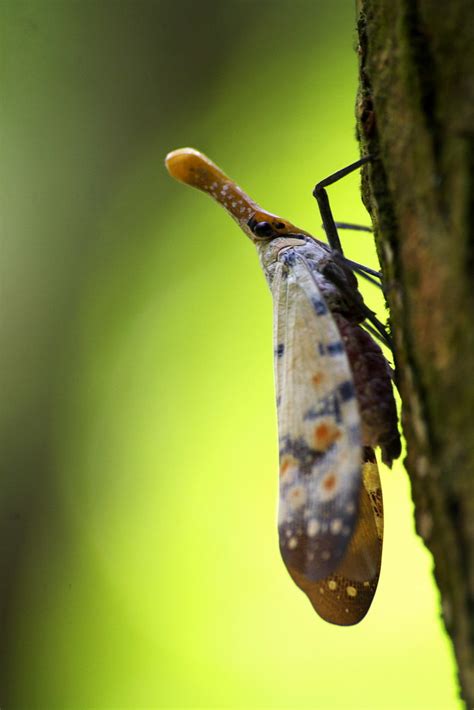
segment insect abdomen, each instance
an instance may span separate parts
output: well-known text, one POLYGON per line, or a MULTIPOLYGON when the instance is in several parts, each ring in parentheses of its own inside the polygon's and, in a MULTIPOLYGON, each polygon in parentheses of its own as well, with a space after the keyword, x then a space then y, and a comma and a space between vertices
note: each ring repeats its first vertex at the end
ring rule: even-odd
POLYGON ((362 424, 362 439, 363 445, 373 447, 380 446, 383 462, 390 466, 393 460, 399 457, 401 448, 400 437, 397 424, 397 413, 389 367, 380 347, 366 331, 358 325, 350 322, 336 312, 333 316, 340 332, 351 367, 362 424))

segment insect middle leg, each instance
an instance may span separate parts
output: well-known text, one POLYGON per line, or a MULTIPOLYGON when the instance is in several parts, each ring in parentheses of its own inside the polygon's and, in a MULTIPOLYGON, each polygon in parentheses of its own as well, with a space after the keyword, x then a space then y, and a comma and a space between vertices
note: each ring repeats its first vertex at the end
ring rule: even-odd
MULTIPOLYGON (((351 223, 341 222, 335 222, 336 229, 344 229, 358 231, 363 231, 371 233, 374 232, 372 228, 368 226, 351 223)), ((323 230, 325 225, 322 225, 323 230)))
MULTIPOLYGON (((380 272, 348 258, 341 254, 340 255, 348 266, 361 276, 374 285, 382 290, 382 286, 380 282, 382 277, 380 272)), ((373 229, 368 226, 342 222, 333 222, 337 230, 342 229, 372 233, 373 229)), ((322 223, 322 229, 325 229, 325 225, 322 223)))

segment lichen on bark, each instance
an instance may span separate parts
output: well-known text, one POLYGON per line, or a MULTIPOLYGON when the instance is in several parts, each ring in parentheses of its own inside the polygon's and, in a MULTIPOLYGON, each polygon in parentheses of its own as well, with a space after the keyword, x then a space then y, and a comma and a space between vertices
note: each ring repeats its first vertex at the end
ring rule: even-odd
POLYGON ((360 81, 356 114, 362 153, 375 156, 363 176, 363 199, 373 219, 384 278, 394 340, 397 383, 402 399, 402 422, 407 444, 406 466, 411 479, 417 529, 433 555, 435 577, 441 593, 443 620, 454 644, 462 695, 468 707, 474 707, 474 300, 473 277, 474 255, 474 4, 469 0, 453 0, 440 6, 435 0, 358 0, 360 81))

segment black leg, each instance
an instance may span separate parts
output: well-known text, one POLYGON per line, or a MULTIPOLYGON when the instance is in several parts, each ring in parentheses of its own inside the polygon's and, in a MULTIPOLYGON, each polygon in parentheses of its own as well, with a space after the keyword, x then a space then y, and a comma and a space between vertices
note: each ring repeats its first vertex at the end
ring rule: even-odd
MULTIPOLYGON (((339 254, 350 268, 364 278, 379 288, 382 289, 380 281, 382 277, 380 272, 350 259, 339 253, 339 254)), ((345 229, 357 231, 362 231, 372 233, 373 231, 371 227, 351 223, 335 222, 335 227, 338 229, 345 229)), ((324 225, 321 226, 324 230, 324 225)))
POLYGON ((378 288, 383 291, 383 287, 381 283, 374 278, 362 268, 358 267, 354 262, 350 262, 348 259, 347 262, 352 270, 367 281, 378 288))
MULTIPOLYGON (((330 247, 341 255, 351 268, 362 276, 379 285, 372 276, 380 277, 379 273, 356 262, 352 262, 344 257, 342 247, 337 230, 337 225, 334 220, 325 188, 372 160, 372 156, 369 155, 334 173, 318 183, 313 190, 313 194, 317 201, 326 234, 330 247)), ((362 303, 362 311, 366 320, 363 325, 376 337, 393 351, 393 344, 390 336, 383 325, 366 305, 362 303)), ((371 231, 370 228, 361 227, 357 225, 350 225, 340 224, 344 228, 353 228, 365 231, 371 231)))
POLYGON ((380 280, 383 278, 380 272, 373 269, 358 262, 351 260, 344 256, 343 259, 346 264, 351 268, 359 273, 364 272, 362 275, 364 276, 368 274, 380 280))
MULTIPOLYGON (((356 231, 362 231, 372 233, 373 229, 368 226, 351 223, 341 222, 335 222, 336 229, 344 229, 356 231)), ((323 230, 325 225, 322 225, 323 230)))
POLYGON ((381 335, 379 331, 375 328, 368 322, 364 321, 361 326, 370 333, 374 337, 379 340, 382 344, 388 347, 393 353, 393 349, 392 342, 390 338, 386 332, 384 336, 381 335))
POLYGON ((371 160, 373 156, 365 156, 365 157, 334 173, 318 183, 313 190, 313 194, 317 201, 326 234, 329 244, 333 250, 337 251, 343 255, 342 247, 337 230, 336 224, 334 220, 325 188, 352 172, 371 160))
POLYGON ((378 333, 377 337, 393 352, 393 343, 391 338, 386 329, 383 325, 376 317, 372 311, 367 308, 366 317, 366 321, 364 325, 368 330, 372 330, 373 334, 378 333))
MULTIPOLYGON (((346 259, 342 256, 335 253, 333 258, 325 264, 322 271, 323 275, 336 285, 345 298, 347 304, 352 304, 354 313, 364 321, 363 325, 367 327, 372 333, 377 332, 377 338, 380 340, 393 351, 393 346, 391 338, 385 327, 377 318, 375 314, 365 303, 360 297, 355 297, 354 290, 340 273, 340 268, 337 267, 337 262, 345 263, 346 259)), ((369 276, 365 274, 366 279, 369 276)))

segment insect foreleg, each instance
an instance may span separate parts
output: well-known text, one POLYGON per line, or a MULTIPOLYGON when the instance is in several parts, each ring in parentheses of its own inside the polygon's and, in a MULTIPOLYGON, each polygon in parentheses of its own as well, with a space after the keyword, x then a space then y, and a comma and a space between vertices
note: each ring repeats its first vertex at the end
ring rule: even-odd
MULTIPOLYGON (((354 229, 362 231, 371 231, 370 228, 346 223, 336 223, 333 216, 327 193, 325 188, 339 180, 373 159, 369 155, 332 174, 315 185, 313 195, 317 201, 327 238, 331 248, 342 256, 347 265, 360 275, 375 285, 381 287, 377 279, 381 278, 380 273, 356 262, 349 260, 344 256, 337 228, 339 226, 343 228, 354 229)), ((393 346, 391 338, 384 326, 376 317, 374 313, 363 304, 363 309, 365 317, 368 322, 368 330, 392 350, 393 346)))
POLYGON ((313 195, 316 199, 319 207, 320 213, 329 244, 331 248, 343 255, 342 246, 339 237, 336 224, 333 217, 327 193, 325 188, 352 172, 371 160, 373 156, 365 156, 359 160, 340 170, 332 174, 323 180, 317 183, 313 191, 313 195))

